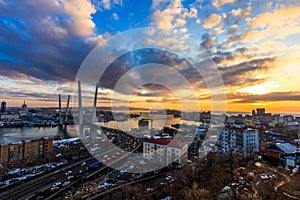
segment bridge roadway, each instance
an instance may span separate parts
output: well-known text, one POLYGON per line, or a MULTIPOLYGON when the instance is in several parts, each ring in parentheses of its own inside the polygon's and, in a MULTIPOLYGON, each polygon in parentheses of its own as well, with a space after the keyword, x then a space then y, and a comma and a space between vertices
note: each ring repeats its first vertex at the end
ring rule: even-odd
MULTIPOLYGON (((100 174, 107 172, 108 171, 106 170, 111 168, 107 166, 104 166, 98 170, 94 171, 83 177, 81 177, 71 184, 66 187, 64 187, 52 194, 46 198, 43 199, 47 200, 56 199, 56 197, 58 197, 66 191, 66 190, 74 185, 76 185, 82 183, 87 180, 90 180, 100 174)), ((141 144, 140 142, 135 148, 131 149, 131 152, 124 151, 123 155, 122 155, 118 158, 115 159, 108 163, 111 165, 116 164, 116 163, 121 163, 125 161, 127 160, 130 154, 140 148, 141 144)), ((119 148, 115 147, 114 150, 115 151, 119 150, 119 148)), ((116 169, 112 170, 115 171, 116 171, 116 169)), ((121 164, 120 164, 120 168, 121 166, 121 164)))
MULTIPOLYGON (((67 181, 67 177, 65 174, 66 171, 72 171, 74 178, 69 181, 71 181, 70 186, 74 184, 73 182, 78 182, 75 180, 81 179, 82 175, 78 173, 82 168, 81 164, 85 161, 87 165, 96 161, 96 159, 92 157, 87 157, 89 158, 84 158, 74 163, 55 171, 41 176, 19 185, 9 189, 0 193, 0 199, 15 200, 26 199, 30 199, 34 197, 36 193, 40 193, 46 190, 51 188, 54 183, 62 182, 67 181)), ((100 152, 99 157, 109 154, 109 153, 118 151, 120 148, 115 146, 109 150, 105 152, 100 152)), ((125 132, 118 130, 104 127, 100 127, 107 132, 118 133, 123 133, 125 132)), ((86 177, 91 177, 92 174, 98 174, 100 170, 107 169, 104 167, 99 170, 90 172, 86 177)), ((120 145, 120 147, 126 146, 127 138, 126 136, 120 145)), ((118 162, 122 159, 126 158, 130 153, 130 151, 123 156, 114 162, 118 162)), ((135 148, 137 149, 140 147, 141 143, 135 148)), ((61 191, 60 190, 54 193, 57 194, 61 191)), ((127 135, 131 138, 132 136, 127 135)), ((54 195, 50 195, 49 197, 53 196, 54 195)), ((51 199, 50 197, 46 199, 51 199)))
MULTIPOLYGON (((71 185, 68 186, 60 189, 60 190, 52 194, 46 198, 44 198, 45 200, 58 199, 55 197, 58 197, 66 191, 68 190, 68 188, 73 186, 74 185, 81 183, 83 183, 83 181, 90 180, 94 177, 95 177, 100 174, 105 173, 106 173, 109 168, 108 166, 105 166, 101 168, 100 169, 93 172, 89 174, 82 179, 79 179, 71 185)), ((130 152, 127 152, 119 158, 111 162, 110 164, 113 164, 118 162, 127 160, 129 155, 130 155, 130 152)), ((112 172, 117 170, 115 169, 112 172)), ((139 148, 138 146, 137 148, 139 148)))

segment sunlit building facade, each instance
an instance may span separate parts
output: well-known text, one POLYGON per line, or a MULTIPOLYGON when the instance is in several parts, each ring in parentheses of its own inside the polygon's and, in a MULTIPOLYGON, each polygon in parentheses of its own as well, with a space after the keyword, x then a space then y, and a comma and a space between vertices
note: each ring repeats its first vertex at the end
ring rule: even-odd
POLYGON ((184 143, 180 142, 173 141, 168 139, 148 139, 143 142, 143 156, 144 158, 149 160, 153 160, 153 159, 161 163, 165 163, 167 165, 173 164, 175 168, 179 168, 181 167, 187 162, 188 158, 188 145, 184 143))

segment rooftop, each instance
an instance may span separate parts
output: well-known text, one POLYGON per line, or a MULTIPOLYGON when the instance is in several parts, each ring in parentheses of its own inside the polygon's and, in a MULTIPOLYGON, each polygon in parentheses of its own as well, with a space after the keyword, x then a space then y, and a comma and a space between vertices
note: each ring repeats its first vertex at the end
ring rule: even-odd
POLYGON ((278 143, 275 145, 287 154, 294 153, 295 153, 296 149, 297 148, 289 143, 278 143))
POLYGON ((187 144, 180 142, 168 139, 158 139, 150 138, 152 139, 148 139, 144 141, 144 142, 156 144, 163 145, 165 145, 169 147, 178 148, 182 148, 187 144))

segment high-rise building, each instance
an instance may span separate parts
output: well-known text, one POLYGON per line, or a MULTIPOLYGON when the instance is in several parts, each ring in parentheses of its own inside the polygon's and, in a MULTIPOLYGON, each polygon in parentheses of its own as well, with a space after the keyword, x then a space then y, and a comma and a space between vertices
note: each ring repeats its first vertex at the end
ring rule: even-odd
POLYGON ((147 120, 143 119, 142 119, 138 121, 138 124, 139 130, 144 131, 149 129, 149 122, 147 120))
POLYGON ((245 126, 241 126, 239 123, 239 126, 234 126, 223 128, 219 139, 219 150, 223 153, 229 152, 230 150, 234 150, 236 154, 240 157, 246 158, 249 157, 253 156, 254 154, 255 153, 259 151, 259 145, 258 130, 255 129, 245 128, 245 126))
POLYGON ((1 102, 1 108, 0 112, 3 113, 7 112, 6 111, 6 102, 2 101, 4 102, 1 102))
POLYGON ((22 106, 22 111, 27 111, 27 105, 25 104, 25 100, 22 106))
POLYGON ((256 111, 257 111, 257 115, 265 115, 265 108, 257 108, 256 111))

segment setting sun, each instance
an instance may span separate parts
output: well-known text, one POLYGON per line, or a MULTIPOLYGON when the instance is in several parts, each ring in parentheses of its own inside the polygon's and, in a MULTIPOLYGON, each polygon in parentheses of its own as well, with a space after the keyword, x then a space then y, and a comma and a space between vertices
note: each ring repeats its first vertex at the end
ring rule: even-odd
POLYGON ((241 92, 255 94, 262 95, 260 94, 265 94, 271 92, 273 88, 277 87, 276 84, 277 83, 271 82, 266 82, 258 85, 248 86, 243 88, 237 91, 241 92))

